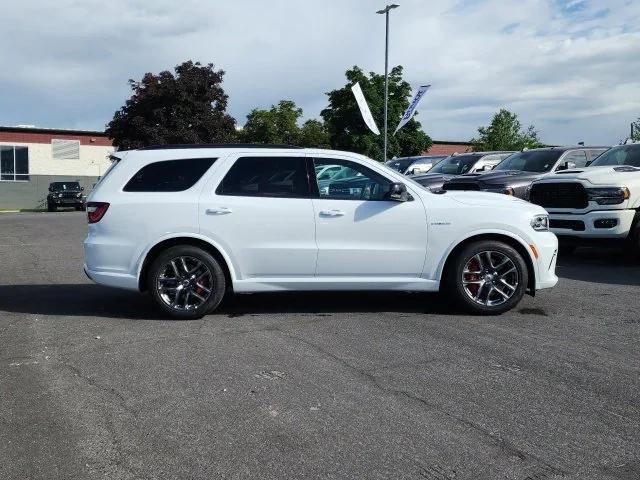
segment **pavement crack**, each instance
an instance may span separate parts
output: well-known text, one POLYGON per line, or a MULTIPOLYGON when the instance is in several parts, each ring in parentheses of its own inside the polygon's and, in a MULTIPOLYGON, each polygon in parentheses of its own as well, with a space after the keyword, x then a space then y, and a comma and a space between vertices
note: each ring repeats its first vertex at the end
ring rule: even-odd
POLYGON ((342 358, 320 346, 303 338, 281 331, 280 334, 303 343, 324 356, 336 362, 365 380, 381 392, 402 397, 421 406, 445 416, 477 432, 505 453, 523 461, 528 460, 544 466, 546 470, 560 476, 567 475, 566 471, 555 466, 535 455, 525 451, 503 437, 495 434, 486 428, 472 421, 455 414, 434 403, 430 402, 415 394, 405 390, 395 389, 381 383, 377 377, 366 370, 356 367, 342 358))

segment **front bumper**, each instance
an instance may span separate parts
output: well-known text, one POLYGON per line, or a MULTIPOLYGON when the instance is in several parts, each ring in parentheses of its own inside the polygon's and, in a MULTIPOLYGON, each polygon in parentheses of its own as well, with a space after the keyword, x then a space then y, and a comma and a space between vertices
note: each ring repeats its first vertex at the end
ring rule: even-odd
POLYGON ((538 258, 532 257, 536 262, 537 273, 536 286, 536 290, 551 288, 555 286, 558 282, 558 278, 555 272, 558 253, 558 239, 552 232, 541 232, 535 236, 535 247, 538 253, 538 258))
POLYGON ((627 237, 632 226, 636 211, 631 209, 624 210, 603 210, 593 211, 582 214, 565 214, 549 212, 549 217, 551 225, 551 229, 556 235, 563 236, 568 236, 576 238, 608 239, 623 239, 627 237), (614 221, 617 225, 607 228, 596 228, 596 222, 600 220, 614 221), (558 224, 562 225, 562 228, 557 227, 558 224))

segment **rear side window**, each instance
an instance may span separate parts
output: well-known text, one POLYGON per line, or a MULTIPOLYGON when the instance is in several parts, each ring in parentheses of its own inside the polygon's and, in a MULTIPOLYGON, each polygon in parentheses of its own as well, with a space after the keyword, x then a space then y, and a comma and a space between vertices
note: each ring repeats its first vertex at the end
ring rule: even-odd
POLYGON ((243 196, 277 197, 292 198, 309 198, 309 186, 305 158, 293 157, 242 157, 236 160, 216 190, 217 195, 243 196))
POLYGON ((197 183, 207 170, 209 169, 216 159, 212 158, 198 158, 194 159, 186 159, 162 161, 149 164, 139 170, 129 181, 124 188, 124 191, 131 192, 177 192, 187 190, 197 183))

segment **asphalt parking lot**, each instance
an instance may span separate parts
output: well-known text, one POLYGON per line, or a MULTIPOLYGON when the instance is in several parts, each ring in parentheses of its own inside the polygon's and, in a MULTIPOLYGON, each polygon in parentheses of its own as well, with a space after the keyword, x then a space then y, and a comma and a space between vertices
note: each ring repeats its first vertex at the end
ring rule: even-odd
POLYGON ((456 314, 435 294, 289 294, 241 296, 229 299, 220 312, 197 321, 163 321, 146 297, 93 285, 82 273, 82 246, 87 223, 82 212, 0 214, 0 479, 104 478, 115 479, 311 478, 511 479, 640 479, 640 266, 626 263, 616 251, 584 249, 559 263, 559 287, 527 299, 514 311, 498 317, 473 317, 456 314))

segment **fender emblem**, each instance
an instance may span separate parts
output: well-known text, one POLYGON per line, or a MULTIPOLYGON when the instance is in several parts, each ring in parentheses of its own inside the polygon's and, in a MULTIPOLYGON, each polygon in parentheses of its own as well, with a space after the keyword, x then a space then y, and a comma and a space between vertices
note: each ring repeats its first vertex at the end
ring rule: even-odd
POLYGON ((444 226, 445 225, 451 225, 451 222, 431 222, 430 225, 444 226))

